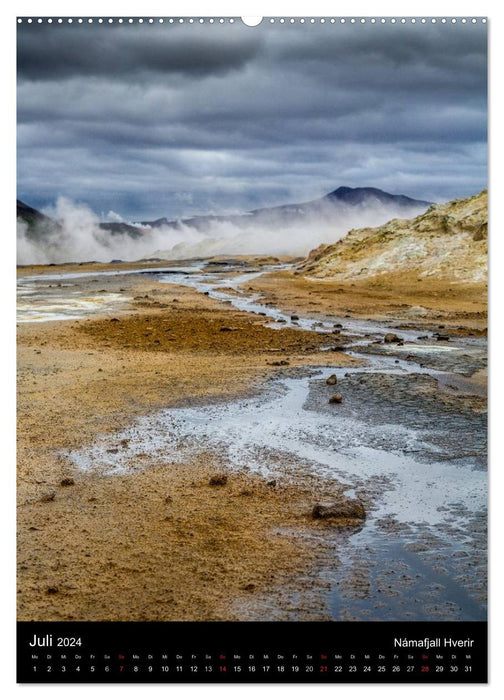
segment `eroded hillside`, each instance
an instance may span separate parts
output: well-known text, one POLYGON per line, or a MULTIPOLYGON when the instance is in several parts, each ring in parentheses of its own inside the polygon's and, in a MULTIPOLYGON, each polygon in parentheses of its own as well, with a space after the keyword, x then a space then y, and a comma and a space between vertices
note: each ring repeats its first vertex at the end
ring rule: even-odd
POLYGON ((362 281, 374 278, 392 278, 400 275, 403 280, 409 278, 413 281, 422 281, 429 278, 449 283, 478 284, 485 283, 487 278, 487 190, 468 198, 431 206, 425 213, 412 219, 394 219, 379 227, 354 229, 335 244, 323 245, 312 251, 306 260, 298 268, 299 272, 309 278, 343 281, 362 281))

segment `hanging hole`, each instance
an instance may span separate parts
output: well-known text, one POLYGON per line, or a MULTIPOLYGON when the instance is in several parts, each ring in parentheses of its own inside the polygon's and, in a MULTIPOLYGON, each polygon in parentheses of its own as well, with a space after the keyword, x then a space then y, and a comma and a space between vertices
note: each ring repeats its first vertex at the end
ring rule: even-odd
POLYGON ((252 27, 258 26, 262 21, 263 17, 254 17, 248 16, 246 17, 241 17, 242 22, 247 26, 252 27))

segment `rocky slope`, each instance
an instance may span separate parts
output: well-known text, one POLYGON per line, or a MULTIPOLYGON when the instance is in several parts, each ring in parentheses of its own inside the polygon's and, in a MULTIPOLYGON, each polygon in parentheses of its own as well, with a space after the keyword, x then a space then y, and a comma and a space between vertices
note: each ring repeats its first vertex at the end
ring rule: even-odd
POLYGON ((310 253, 308 257, 298 268, 298 272, 306 277, 339 281, 360 281, 400 276, 403 281, 409 277, 417 282, 429 278, 450 283, 485 283, 487 276, 487 190, 479 194, 468 198, 431 206, 426 212, 412 219, 394 219, 379 227, 354 229, 335 244, 321 246, 310 253))

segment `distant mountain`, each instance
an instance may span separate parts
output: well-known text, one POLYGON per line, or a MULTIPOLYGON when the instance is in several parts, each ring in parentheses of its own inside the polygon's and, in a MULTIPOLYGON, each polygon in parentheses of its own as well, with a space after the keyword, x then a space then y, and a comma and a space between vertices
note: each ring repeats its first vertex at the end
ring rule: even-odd
POLYGON ((486 282, 487 266, 487 191, 468 198, 431 206, 426 212, 412 219, 394 219, 381 226, 355 229, 333 244, 323 245, 312 251, 307 258, 298 268, 298 273, 308 277, 340 282, 379 281, 397 279, 403 284, 444 280, 449 283, 481 284, 486 282))
MULTIPOLYGON (((26 224, 28 238, 36 239, 44 237, 56 231, 61 231, 61 225, 55 220, 45 215, 36 209, 28 205, 20 200, 16 200, 17 208, 16 218, 26 224)), ((103 230, 109 231, 113 235, 127 234, 134 239, 142 237, 142 229, 125 223, 105 222, 98 225, 103 230)))
POLYGON ((244 214, 232 215, 206 215, 177 220, 170 220, 165 217, 152 221, 142 221, 141 225, 151 228, 158 228, 162 227, 177 228, 188 226, 203 232, 215 223, 229 222, 243 228, 248 228, 258 224, 265 225, 290 225, 302 222, 303 218, 309 217, 329 222, 336 216, 343 213, 348 214, 354 209, 375 207, 390 214, 389 218, 406 212, 409 216, 429 208, 432 202, 414 199, 404 195, 394 195, 376 188, 365 187, 353 188, 342 186, 321 198, 302 203, 256 209, 244 214))
POLYGON ((29 238, 36 238, 40 235, 48 234, 60 228, 56 221, 45 215, 36 209, 26 204, 20 200, 16 200, 17 209, 16 218, 26 224, 26 233, 29 238))
POLYGON ((99 227, 103 230, 109 231, 113 235, 121 235, 126 234, 134 239, 141 238, 143 233, 142 228, 125 223, 121 222, 104 222, 99 224, 99 227))
POLYGON ((348 204, 355 205, 362 204, 374 200, 384 204, 393 204, 406 207, 419 206, 429 207, 432 203, 427 201, 414 199, 404 195, 393 195, 379 189, 370 187, 354 188, 342 186, 325 196, 325 198, 333 201, 344 202, 348 204))

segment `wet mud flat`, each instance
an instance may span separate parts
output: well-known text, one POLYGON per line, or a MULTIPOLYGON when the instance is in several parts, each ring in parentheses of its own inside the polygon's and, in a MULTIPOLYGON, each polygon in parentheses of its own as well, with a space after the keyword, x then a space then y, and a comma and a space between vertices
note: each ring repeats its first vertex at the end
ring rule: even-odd
POLYGON ((318 552, 317 561, 310 574, 292 578, 289 586, 235 602, 231 613, 241 619, 485 619, 486 579, 486 524, 485 421, 484 413, 471 414, 471 409, 438 402, 434 378, 394 369, 379 374, 374 367, 340 370, 337 388, 346 397, 340 406, 327 403, 334 390, 326 381, 335 368, 303 370, 284 369, 262 395, 243 401, 167 410, 139 420, 127 430, 94 445, 92 449, 66 455, 80 471, 100 470, 108 476, 146 467, 167 454, 181 463, 195 457, 202 444, 227 473, 256 473, 269 482, 299 487, 313 479, 312 504, 323 496, 322 483, 337 483, 344 497, 356 497, 366 505, 366 521, 350 528, 316 527, 309 520, 310 501, 305 503, 303 532, 291 530, 289 536, 303 539, 305 546, 318 552), (472 451, 479 440, 479 453, 472 451))
MULTIPOLYGON (((462 335, 439 341, 433 328, 395 327, 393 320, 355 319, 346 315, 286 312, 252 288, 265 269, 231 264, 206 266, 201 261, 180 269, 134 272, 120 278, 111 270, 102 288, 126 296, 113 310, 114 319, 100 318, 78 332, 84 343, 96 343, 105 357, 115 347, 161 359, 188 352, 197 371, 198 359, 220 350, 224 341, 237 358, 249 342, 249 354, 261 347, 272 354, 264 361, 269 377, 236 398, 189 394, 167 408, 152 408, 116 429, 95 432, 90 442, 56 452, 68 472, 103 493, 134 486, 148 501, 173 487, 182 473, 185 477, 172 496, 179 511, 166 514, 171 541, 152 538, 162 549, 177 541, 185 568, 188 564, 183 548, 200 562, 209 587, 226 584, 232 593, 217 605, 200 580, 195 589, 203 619, 421 619, 486 619, 486 400, 483 373, 486 362, 486 338, 462 335), (254 580, 247 568, 235 575, 236 562, 218 576, 203 565, 207 545, 204 522, 196 515, 202 497, 219 499, 223 527, 220 539, 239 513, 250 531, 253 522, 258 530, 246 545, 257 552, 256 563, 270 561, 260 553, 274 541, 277 554, 273 579, 263 570, 254 580), (169 336, 155 336, 177 299, 184 311, 197 312, 193 294, 234 315, 232 323, 197 321, 198 333, 169 336), (358 498, 367 511, 365 521, 345 527, 309 517, 315 502, 358 498), (213 492, 206 489, 213 473, 226 474, 227 484, 213 492), (266 527, 254 522, 254 509, 264 512, 266 527), (189 501, 196 509, 190 519, 181 513, 189 501), (388 344, 383 340, 387 333, 396 333, 401 339, 388 344), (336 391, 342 395, 341 403, 328 403, 336 391), (191 292, 189 309, 180 288, 191 292), (337 385, 325 383, 332 373, 337 375, 337 385), (157 286, 146 294, 141 291, 155 280, 157 286), (159 291, 164 286, 171 298, 159 291)), ((168 619, 191 619, 182 590, 170 582, 172 604, 158 602, 168 619)), ((128 619, 128 611, 95 601, 98 609, 128 619)), ((152 614, 156 591, 133 615, 152 614)), ((102 276, 89 279, 80 291, 88 294, 90 283, 100 291, 102 276)), ((210 357, 216 369, 231 358, 210 357)), ((152 552, 152 571, 162 564, 152 552)), ((236 540, 236 552, 245 544, 236 540)))

